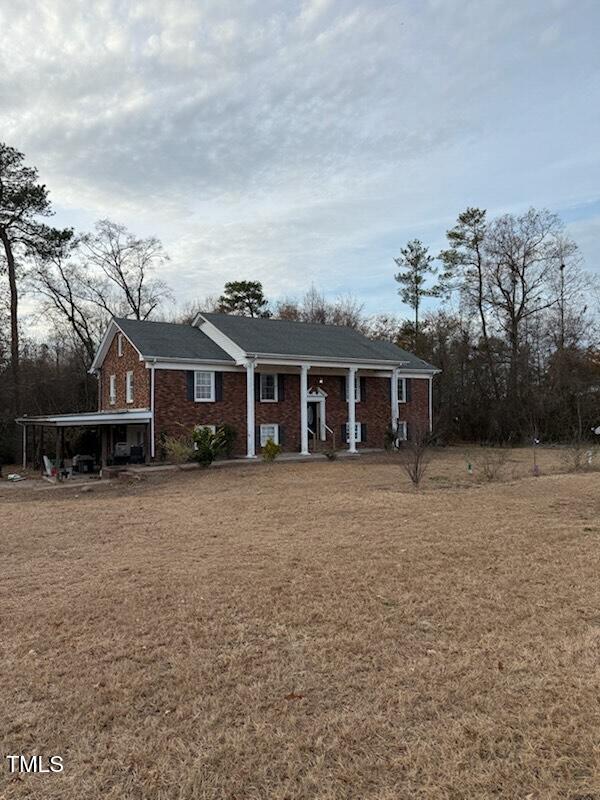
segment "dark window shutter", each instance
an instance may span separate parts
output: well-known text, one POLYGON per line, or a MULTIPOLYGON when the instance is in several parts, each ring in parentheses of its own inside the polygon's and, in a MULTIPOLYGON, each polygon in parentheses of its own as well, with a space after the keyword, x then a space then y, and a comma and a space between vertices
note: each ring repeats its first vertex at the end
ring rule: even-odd
POLYGON ((347 424, 341 424, 341 440, 342 442, 346 442, 347 438, 347 424))
POLYGON ((280 424, 278 429, 279 435, 279 445, 282 447, 286 446, 285 445, 285 428, 284 426, 280 424))
POLYGON ((406 439, 407 441, 410 440, 411 433, 410 429, 410 425, 408 421, 406 423, 406 439))
POLYGON ((406 378, 405 382, 406 402, 410 402, 412 398, 411 395, 412 394, 411 389, 412 380, 410 378, 406 378))
POLYGON ((367 381, 366 377, 362 376, 364 377, 360 377, 360 386, 361 402, 366 402, 367 398, 367 381))
POLYGON ((278 401, 281 402, 285 400, 285 376, 282 374, 278 374, 278 401))
POLYGON ((255 426, 255 450, 258 451, 260 450, 260 426, 255 426))
POLYGON ((215 372, 215 401, 222 401, 223 397, 223 372, 215 372))
POLYGON ((255 381, 254 387, 255 391, 255 399, 256 401, 260 401, 260 373, 255 373, 254 379, 255 381))
POLYGON ((367 423, 361 423, 360 434, 361 432, 361 442, 366 444, 367 440, 367 423))
POLYGON ((186 371, 187 385, 187 399, 194 401, 194 371, 186 371))
POLYGON ((392 384, 393 380, 397 380, 397 379, 394 374, 394 376, 389 380, 388 385, 388 393, 389 399, 391 402, 392 396, 392 384))
POLYGON ((342 376, 340 377, 341 387, 341 396, 343 400, 347 400, 347 385, 346 376, 342 376))

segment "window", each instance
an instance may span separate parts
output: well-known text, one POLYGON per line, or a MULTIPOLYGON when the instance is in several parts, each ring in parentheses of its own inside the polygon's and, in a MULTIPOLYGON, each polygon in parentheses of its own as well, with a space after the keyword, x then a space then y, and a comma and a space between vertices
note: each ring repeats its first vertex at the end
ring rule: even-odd
POLYGON ((406 378, 398 377, 398 403, 406 403, 406 378))
MULTIPOLYGON (((355 423, 355 442, 357 443, 361 442, 361 423, 355 423)), ((349 425, 347 422, 345 426, 346 434, 346 443, 349 443, 349 425)))
MULTIPOLYGON (((360 377, 356 373, 354 377, 355 391, 355 402, 357 403, 361 402, 361 384, 360 377)), ((349 402, 349 375, 346 379, 347 397, 347 402, 349 402)))
POLYGON ((123 355, 123 334, 118 332, 117 337, 117 347, 118 357, 122 357, 123 355))
MULTIPOLYGON (((216 434, 216 425, 209 425, 199 424, 195 426, 194 431, 198 431, 202 429, 208 429, 212 434, 216 434)), ((195 440, 193 443, 193 449, 198 451, 198 444, 195 440)))
POLYGON ((112 374, 109 378, 109 400, 110 404, 116 404, 116 375, 112 374))
POLYGON ((128 371, 126 374, 126 403, 133 403, 134 397, 134 378, 133 371, 128 371))
POLYGON ((279 426, 276 424, 264 424, 260 426, 260 446, 264 447, 270 438, 275 444, 279 444, 279 426))
POLYGON ((213 402, 215 399, 215 373, 208 371, 195 371, 194 376, 194 398, 196 402, 213 402))
POLYGON ((277 402, 278 398, 278 383, 276 374, 266 374, 260 373, 259 377, 260 383, 260 402, 277 402))
POLYGON ((407 441, 407 421, 397 421, 397 435, 396 437, 398 441, 407 441))

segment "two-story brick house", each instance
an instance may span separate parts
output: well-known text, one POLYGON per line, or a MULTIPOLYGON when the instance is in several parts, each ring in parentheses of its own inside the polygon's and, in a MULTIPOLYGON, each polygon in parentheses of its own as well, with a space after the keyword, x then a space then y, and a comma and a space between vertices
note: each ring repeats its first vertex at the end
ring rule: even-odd
MULTIPOLYGON (((235 453, 253 459, 270 437, 285 450, 308 454, 318 443, 346 447, 353 454, 361 448, 382 448, 390 423, 403 440, 419 429, 431 429, 432 378, 437 369, 388 342, 374 341, 347 327, 202 313, 190 325, 113 318, 93 361, 92 370, 98 377, 98 413, 42 418, 48 426, 95 425, 103 432, 103 461, 110 460, 117 446, 142 449, 147 460, 159 457, 162 436, 183 433, 198 425, 231 425, 236 431, 235 453)), ((31 417, 20 422, 38 424, 31 417)))

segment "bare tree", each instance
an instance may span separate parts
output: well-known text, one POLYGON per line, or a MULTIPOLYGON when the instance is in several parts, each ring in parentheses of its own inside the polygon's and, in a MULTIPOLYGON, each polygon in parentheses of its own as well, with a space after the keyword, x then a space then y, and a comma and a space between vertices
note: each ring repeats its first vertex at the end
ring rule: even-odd
POLYGON ((398 456, 402 467, 410 479, 414 487, 418 489, 432 457, 432 436, 428 429, 422 426, 416 425, 409 438, 406 442, 400 443, 398 450, 398 456))
POLYGON ((488 263, 489 301, 498 323, 508 340, 509 354, 508 396, 511 413, 515 412, 518 406, 521 346, 524 325, 528 319, 555 304, 558 300, 551 290, 549 280, 553 264, 560 258, 559 237, 562 232, 562 226, 557 216, 547 211, 531 209, 521 216, 505 215, 490 223, 486 244, 488 263))
POLYGON ((137 238, 123 226, 105 219, 96 224, 94 233, 84 235, 80 241, 80 254, 85 271, 82 276, 87 290, 87 299, 109 314, 119 314, 141 320, 149 319, 162 303, 172 299, 172 293, 164 281, 152 275, 163 267, 169 259, 160 241, 156 237, 137 238))

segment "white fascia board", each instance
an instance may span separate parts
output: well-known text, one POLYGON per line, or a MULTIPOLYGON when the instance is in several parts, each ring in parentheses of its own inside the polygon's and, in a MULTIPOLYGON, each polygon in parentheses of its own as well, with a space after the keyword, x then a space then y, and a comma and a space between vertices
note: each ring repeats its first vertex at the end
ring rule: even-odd
POLYGON ((235 364, 225 363, 221 361, 212 361, 208 360, 200 361, 188 359, 169 359, 161 360, 152 358, 146 361, 145 366, 148 368, 153 367, 158 370, 199 370, 221 372, 243 372, 244 368, 235 364))
POLYGON ((303 364, 307 364, 312 370, 323 369, 342 369, 346 370, 352 368, 359 370, 380 370, 409 369, 407 363, 402 361, 397 362, 381 361, 365 361, 358 359, 354 360, 350 359, 342 361, 334 359, 329 359, 299 356, 295 357, 261 356, 257 355, 257 368, 260 369, 260 366, 291 366, 299 368, 303 364))
POLYGON ((145 409, 137 409, 118 412, 97 412, 27 417, 20 417, 15 421, 20 424, 41 425, 59 427, 93 426, 107 424, 132 424, 148 422, 152 419, 152 411, 145 409))
POLYGON ((245 363, 247 360, 247 353, 237 344, 212 323, 207 320, 199 313, 195 319, 193 324, 197 327, 238 363, 245 363))
POLYGON ((89 370, 89 374, 96 374, 101 367, 116 332, 120 332, 130 344, 138 354, 140 362, 145 358, 141 353, 137 347, 113 318, 111 320, 98 348, 91 366, 89 370))

